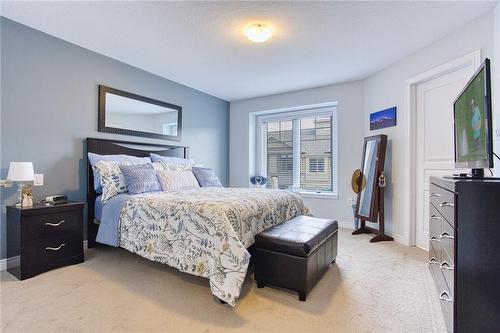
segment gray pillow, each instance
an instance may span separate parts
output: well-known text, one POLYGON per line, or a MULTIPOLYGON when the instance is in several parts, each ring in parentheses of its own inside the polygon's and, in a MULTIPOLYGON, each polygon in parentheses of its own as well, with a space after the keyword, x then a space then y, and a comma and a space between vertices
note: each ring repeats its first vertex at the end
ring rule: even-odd
POLYGON ((213 170, 209 168, 193 167, 192 172, 197 180, 201 188, 202 187, 222 187, 222 185, 220 181, 216 175, 214 174, 213 170))
POLYGON ((152 164, 146 163, 147 164, 127 165, 120 165, 120 169, 124 177, 128 190, 129 194, 137 194, 147 192, 161 191, 161 186, 156 175, 156 172, 152 164))

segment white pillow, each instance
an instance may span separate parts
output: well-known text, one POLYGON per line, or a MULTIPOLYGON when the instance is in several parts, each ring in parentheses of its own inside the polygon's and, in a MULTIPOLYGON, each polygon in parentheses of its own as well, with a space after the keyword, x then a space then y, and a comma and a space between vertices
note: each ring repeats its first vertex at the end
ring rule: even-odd
POLYGON ((105 203, 112 197, 118 194, 127 192, 128 190, 124 177, 120 169, 119 165, 129 165, 138 164, 133 162, 123 161, 119 162, 113 161, 100 161, 94 166, 99 175, 102 187, 102 191, 101 202, 105 203))
POLYGON ((161 185, 163 191, 172 191, 176 190, 183 189, 199 188, 199 185, 194 175, 191 170, 181 170, 177 171, 171 170, 161 170, 156 172, 161 185))
POLYGON ((192 165, 194 164, 194 160, 177 157, 171 157, 163 156, 152 153, 150 153, 150 157, 153 163, 154 162, 160 162, 172 164, 192 165))
POLYGON ((163 170, 165 170, 165 168, 163 164, 159 162, 155 162, 151 164, 153 165, 153 167, 156 172, 163 170))
POLYGON ((178 171, 188 171, 192 170, 192 165, 184 164, 169 163, 161 161, 162 162, 158 162, 163 168, 163 170, 178 171))

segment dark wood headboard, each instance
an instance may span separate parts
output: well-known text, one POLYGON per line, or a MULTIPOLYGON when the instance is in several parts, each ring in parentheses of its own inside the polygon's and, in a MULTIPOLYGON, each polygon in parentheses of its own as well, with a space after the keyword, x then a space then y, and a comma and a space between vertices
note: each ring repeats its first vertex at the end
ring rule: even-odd
POLYGON ((87 196, 88 218, 87 228, 88 248, 94 247, 96 243, 95 241, 99 225, 95 223, 95 200, 99 194, 94 190, 93 171, 88 160, 88 152, 104 155, 110 155, 123 154, 141 157, 147 157, 151 152, 162 156, 188 158, 189 148, 184 146, 164 145, 149 143, 143 143, 92 138, 86 138, 87 151, 84 158, 87 160, 87 196))

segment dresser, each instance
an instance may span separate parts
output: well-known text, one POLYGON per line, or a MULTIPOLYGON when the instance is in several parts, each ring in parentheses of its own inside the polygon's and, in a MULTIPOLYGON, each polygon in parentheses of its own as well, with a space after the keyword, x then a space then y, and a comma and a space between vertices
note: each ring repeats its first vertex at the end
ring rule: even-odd
POLYGON ((457 180, 431 177, 429 200, 429 268, 435 283, 448 332, 500 332, 500 180, 457 180))
POLYGON ((31 207, 21 209, 12 205, 7 207, 7 253, 8 257, 7 270, 19 279, 23 280, 55 268, 71 264, 80 263, 84 261, 83 246, 83 210, 84 204, 80 202, 68 202, 70 203, 51 206, 36 203, 31 207))

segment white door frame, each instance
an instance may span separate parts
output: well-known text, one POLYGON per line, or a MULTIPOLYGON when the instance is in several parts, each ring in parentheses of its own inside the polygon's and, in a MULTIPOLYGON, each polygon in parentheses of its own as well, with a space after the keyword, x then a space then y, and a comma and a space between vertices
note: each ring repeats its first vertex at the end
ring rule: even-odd
POLYGON ((409 172, 408 185, 404 194, 407 199, 408 213, 405 224, 405 233, 407 237, 406 241, 409 246, 416 246, 416 200, 415 190, 417 174, 416 167, 416 86, 427 81, 449 73, 466 67, 472 65, 474 69, 479 68, 481 61, 481 50, 477 50, 473 52, 426 71, 409 79, 405 83, 404 98, 404 102, 403 106, 406 110, 408 115, 407 128, 408 141, 405 159, 409 166, 409 172))

